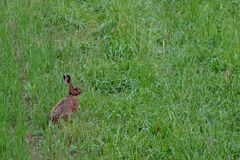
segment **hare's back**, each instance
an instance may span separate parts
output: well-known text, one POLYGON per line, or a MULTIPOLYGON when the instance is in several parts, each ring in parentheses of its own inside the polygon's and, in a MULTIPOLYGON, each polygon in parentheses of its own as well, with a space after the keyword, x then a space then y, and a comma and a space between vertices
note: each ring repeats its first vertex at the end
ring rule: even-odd
POLYGON ((66 96, 65 98, 64 98, 56 104, 56 106, 52 109, 51 116, 55 116, 63 114, 67 112, 68 112, 69 100, 66 96))

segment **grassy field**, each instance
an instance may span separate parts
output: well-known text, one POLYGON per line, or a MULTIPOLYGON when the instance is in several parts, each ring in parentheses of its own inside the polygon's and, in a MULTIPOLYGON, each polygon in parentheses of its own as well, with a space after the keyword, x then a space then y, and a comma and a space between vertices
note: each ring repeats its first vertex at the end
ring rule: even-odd
POLYGON ((69 1, 55 0, 51 2, 44 0, 0 0, 0 112, 0 159, 67 159, 218 159, 240 159, 240 27, 240 2, 236 0, 177 0, 73 0, 69 1), (78 98, 80 104, 78 112, 73 116, 71 122, 62 122, 55 126, 49 124, 49 115, 52 108, 63 96, 67 95, 67 88, 61 76, 65 73, 71 74, 74 83, 82 88, 84 94, 78 98), (225 74, 227 65, 230 70, 230 80, 226 81, 225 74))

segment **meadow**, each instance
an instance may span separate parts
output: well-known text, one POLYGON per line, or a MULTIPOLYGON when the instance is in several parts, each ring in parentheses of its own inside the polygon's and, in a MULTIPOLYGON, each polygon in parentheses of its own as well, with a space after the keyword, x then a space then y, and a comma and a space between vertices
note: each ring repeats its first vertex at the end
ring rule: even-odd
POLYGON ((47 159, 177 159, 240 159, 240 33, 240 2, 236 0, 132 0, 57 0, 50 1, 43 0, 0 0, 0 147, 0 159, 32 159, 36 160, 47 159), (62 97, 68 94, 67 88, 62 79, 64 73, 71 74, 74 84, 81 87, 84 95, 78 97, 80 103, 78 112, 72 117, 70 122, 61 121, 58 125, 50 125, 49 120, 49 115, 52 108, 62 97), (230 79, 226 80, 225 72, 228 65, 230 73, 230 79))

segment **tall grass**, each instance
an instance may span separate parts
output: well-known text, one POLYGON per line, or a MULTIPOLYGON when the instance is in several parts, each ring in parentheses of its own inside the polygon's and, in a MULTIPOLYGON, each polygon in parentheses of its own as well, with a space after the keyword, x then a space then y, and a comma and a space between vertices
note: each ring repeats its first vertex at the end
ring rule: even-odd
POLYGON ((81 0, 65 1, 56 0, 52 1, 24 0, 1 0, 0 5, 0 81, 0 155, 1 159, 240 159, 240 111, 239 107, 240 91, 240 62, 239 57, 240 3, 236 1, 218 0, 214 1, 186 0, 173 1, 139 0, 95 0, 85 1, 81 0), (67 73, 71 75, 75 84, 80 86, 84 92, 83 96, 79 97, 80 105, 78 111, 69 123, 62 122, 54 127, 48 123, 50 110, 60 98, 67 94, 67 90, 62 80, 62 73, 67 73), (225 72, 228 65, 230 70, 230 81, 225 81, 225 72))

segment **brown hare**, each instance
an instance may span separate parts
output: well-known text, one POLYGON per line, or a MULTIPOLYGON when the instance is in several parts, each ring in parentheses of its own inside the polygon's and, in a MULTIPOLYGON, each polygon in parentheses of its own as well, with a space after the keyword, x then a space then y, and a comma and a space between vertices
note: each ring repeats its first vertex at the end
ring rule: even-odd
POLYGON ((78 101, 77 96, 81 95, 81 89, 78 87, 74 87, 72 83, 71 78, 69 75, 64 75, 63 77, 65 81, 69 88, 69 95, 64 97, 63 99, 58 102, 52 110, 50 115, 51 121, 54 124, 58 122, 60 118, 67 120, 70 118, 71 114, 77 111, 78 107, 78 101))

